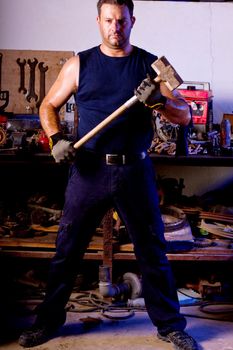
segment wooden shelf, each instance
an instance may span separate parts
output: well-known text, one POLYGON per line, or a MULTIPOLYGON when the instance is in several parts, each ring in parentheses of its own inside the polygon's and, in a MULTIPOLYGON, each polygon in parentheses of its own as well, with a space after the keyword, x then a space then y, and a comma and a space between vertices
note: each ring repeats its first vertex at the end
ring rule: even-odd
MULTIPOLYGON (((51 259, 54 255, 55 251, 31 250, 5 249, 1 249, 0 247, 0 258, 3 257, 19 258, 28 259, 51 259)), ((90 253, 92 252, 89 252, 85 253, 84 259, 89 260, 98 260, 102 261, 103 257, 103 253, 102 252, 98 252, 90 253)))
MULTIPOLYGON (((0 238, 0 256, 7 256, 23 258, 43 258, 48 259, 52 258, 55 252, 55 238, 56 234, 50 232, 48 235, 44 236, 29 238, 0 238)), ((174 261, 233 261, 233 249, 213 246, 214 247, 194 248, 192 250, 185 252, 168 253, 167 255, 169 260, 174 261)), ((84 258, 92 260, 103 260, 103 237, 98 236, 94 236, 88 248, 84 258)), ((135 257, 132 244, 127 244, 125 245, 113 245, 113 251, 112 260, 135 260, 135 257)))
MULTIPOLYGON (((9 255, 17 257, 33 257, 50 258, 54 255, 55 251, 55 247, 56 233, 49 233, 48 234, 41 236, 30 237, 26 238, 10 237, 0 237, 0 255, 9 255)), ((95 258, 102 258, 103 242, 103 237, 94 236, 88 248, 86 253, 86 257, 95 258)))

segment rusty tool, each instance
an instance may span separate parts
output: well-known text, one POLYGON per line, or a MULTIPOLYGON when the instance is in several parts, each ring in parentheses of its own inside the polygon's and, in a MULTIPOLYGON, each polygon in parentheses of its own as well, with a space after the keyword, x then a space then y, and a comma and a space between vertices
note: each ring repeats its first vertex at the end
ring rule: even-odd
MULTIPOLYGON (((178 74, 173 67, 163 55, 162 57, 153 62, 151 66, 156 71, 157 77, 153 80, 158 83, 163 81, 171 92, 184 82, 178 74)), ((73 147, 77 149, 87 142, 87 141, 93 137, 100 131, 129 108, 139 101, 136 95, 134 95, 110 115, 106 118, 94 128, 80 139, 80 140, 75 143, 73 147)))
POLYGON ((155 71, 157 73, 157 77, 154 80, 159 83, 159 82, 163 81, 170 91, 172 91, 182 84, 183 82, 182 78, 180 77, 174 68, 169 62, 166 58, 167 57, 163 56, 151 64, 152 67, 155 71))
POLYGON ((29 87, 29 91, 26 97, 27 101, 30 102, 32 98, 33 99, 37 102, 38 96, 35 92, 35 69, 38 62, 38 61, 35 57, 33 62, 29 58, 28 61, 27 61, 30 68, 30 74, 29 87))
POLYGON ((9 100, 9 91, 2 91, 1 87, 2 73, 2 58, 3 56, 1 52, 0 55, 0 101, 4 101, 3 105, 0 106, 0 111, 4 111, 4 109, 8 106, 9 100))
POLYGON ((18 92, 23 92, 23 94, 26 94, 27 92, 27 90, 25 86, 25 68, 26 62, 25 58, 21 63, 20 58, 16 58, 18 59, 16 61, 20 68, 20 87, 18 88, 18 92))
POLYGON ((40 94, 38 102, 36 103, 36 107, 39 108, 45 96, 45 74, 48 69, 48 66, 43 67, 44 63, 45 62, 40 62, 38 65, 38 67, 40 71, 40 94))

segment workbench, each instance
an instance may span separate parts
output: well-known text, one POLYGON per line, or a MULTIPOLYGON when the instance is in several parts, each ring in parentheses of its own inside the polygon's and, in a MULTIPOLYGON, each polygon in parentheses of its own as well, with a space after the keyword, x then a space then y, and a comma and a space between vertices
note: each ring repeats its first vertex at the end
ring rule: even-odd
MULTIPOLYGON (((16 155, 8 154, 0 154, 1 173, 0 174, 2 186, 2 198, 9 196, 15 196, 14 201, 22 190, 25 196, 33 190, 43 190, 47 187, 51 190, 64 192, 65 188, 68 171, 68 165, 59 165, 54 163, 50 156, 46 154, 31 155, 20 154, 16 155)), ((95 260, 100 261, 112 267, 114 261, 131 261, 135 260, 132 244, 120 245, 112 240, 112 215, 111 211, 105 215, 103 227, 103 236, 97 236, 93 232, 93 239, 88 248, 85 254, 85 259, 95 260)), ((54 255, 56 233, 50 233, 40 237, 24 238, 0 237, 0 256, 9 256, 19 258, 28 258, 49 259, 54 255)), ((218 247, 193 248, 191 251, 171 253, 167 254, 169 260, 174 261, 233 261, 233 249, 218 247)), ((188 156, 186 157, 158 156, 151 153, 152 160, 158 165, 163 164, 170 166, 176 165, 181 166, 214 166, 233 167, 233 157, 188 156)))

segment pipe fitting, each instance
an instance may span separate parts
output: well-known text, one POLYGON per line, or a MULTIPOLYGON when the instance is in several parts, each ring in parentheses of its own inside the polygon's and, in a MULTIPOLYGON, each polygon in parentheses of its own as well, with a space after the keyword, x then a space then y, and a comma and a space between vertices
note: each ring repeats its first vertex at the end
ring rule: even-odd
POLYGON ((110 278, 110 270, 108 266, 101 265, 99 268, 99 293, 104 297, 114 297, 122 295, 130 296, 131 300, 132 299, 138 298, 141 294, 142 290, 141 285, 141 283, 137 275, 129 272, 124 274, 123 277, 123 282, 119 284, 112 284, 110 278))

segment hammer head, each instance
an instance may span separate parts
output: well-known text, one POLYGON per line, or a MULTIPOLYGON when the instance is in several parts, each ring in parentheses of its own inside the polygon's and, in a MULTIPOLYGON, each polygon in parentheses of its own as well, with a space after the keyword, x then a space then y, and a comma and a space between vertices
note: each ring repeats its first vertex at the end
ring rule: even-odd
POLYGON ((155 79, 156 82, 160 82, 163 81, 170 91, 172 91, 182 84, 183 82, 182 78, 180 77, 173 67, 165 57, 166 56, 162 56, 154 62, 151 65, 157 74, 157 76, 155 79))

